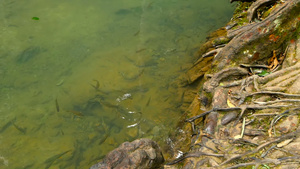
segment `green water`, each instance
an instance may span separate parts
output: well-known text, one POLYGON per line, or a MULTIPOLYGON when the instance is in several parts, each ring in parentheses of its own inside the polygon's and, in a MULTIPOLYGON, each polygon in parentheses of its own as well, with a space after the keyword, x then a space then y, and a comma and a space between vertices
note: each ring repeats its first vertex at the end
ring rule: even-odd
POLYGON ((11 169, 20 168, 88 168, 121 143, 143 137, 151 138, 163 142, 182 113, 178 108, 182 102, 182 91, 177 88, 178 78, 191 64, 193 60, 193 53, 200 43, 204 41, 207 33, 224 25, 231 18, 233 7, 228 1, 212 0, 208 1, 204 0, 92 0, 30 0, 22 1, 0 0, 0 120, 0 168, 7 168, 11 169), (39 20, 31 19, 38 16, 39 20))

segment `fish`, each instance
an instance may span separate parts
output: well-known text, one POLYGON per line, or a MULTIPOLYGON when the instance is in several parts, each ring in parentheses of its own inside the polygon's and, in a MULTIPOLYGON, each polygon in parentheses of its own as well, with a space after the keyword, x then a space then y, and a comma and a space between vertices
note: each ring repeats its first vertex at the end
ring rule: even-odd
POLYGON ((24 128, 20 128, 22 127, 18 126, 13 122, 12 121, 13 126, 18 130, 24 134, 26 133, 26 129, 24 128))
POLYGON ((56 97, 55 103, 57 112, 61 111, 60 110, 57 98, 56 97))
POLYGON ((66 151, 62 153, 55 155, 51 157, 44 161, 46 162, 44 162, 46 165, 45 169, 47 169, 51 167, 51 166, 54 162, 55 161, 67 153, 71 151, 72 150, 67 150, 69 151, 66 151))
POLYGON ((70 112, 77 116, 82 117, 85 115, 81 112, 73 110, 69 110, 66 112, 70 112))
POLYGON ((0 133, 4 132, 7 128, 11 126, 16 120, 16 118, 13 119, 9 121, 4 125, 0 128, 0 133))
POLYGON ((95 80, 96 84, 95 85, 91 84, 90 84, 95 90, 99 90, 100 84, 98 80, 93 79, 94 82, 95 80))

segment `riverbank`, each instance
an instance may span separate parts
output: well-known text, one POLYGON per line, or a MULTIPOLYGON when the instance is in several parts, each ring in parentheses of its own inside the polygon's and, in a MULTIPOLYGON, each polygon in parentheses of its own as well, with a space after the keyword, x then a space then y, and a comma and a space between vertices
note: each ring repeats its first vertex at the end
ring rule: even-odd
POLYGON ((300 43, 299 36, 300 0, 294 0, 282 2, 261 1, 251 2, 240 2, 231 21, 226 26, 213 33, 205 44, 198 50, 199 59, 187 73, 187 84, 199 84, 199 91, 183 117, 180 126, 180 130, 175 137, 175 148, 172 159, 165 168, 188 168, 211 167, 224 168, 267 165, 273 167, 293 167, 294 164, 286 161, 295 162, 299 155, 299 132, 299 101, 300 94, 299 85, 300 43), (272 151, 274 147, 279 149, 272 151))
POLYGON ((299 88, 300 54, 299 26, 300 20, 300 0, 291 0, 283 2, 275 2, 266 0, 253 2, 239 2, 233 17, 226 27, 221 28, 209 35, 208 41, 201 46, 196 55, 199 58, 181 79, 181 86, 188 86, 193 89, 189 93, 182 96, 184 101, 194 98, 190 105, 183 104, 181 108, 186 107, 186 111, 179 123, 177 131, 171 138, 169 150, 164 149, 164 156, 166 160, 165 168, 206 168, 210 167, 219 168, 231 168, 251 166, 258 167, 295 167, 299 158, 300 150, 299 106, 300 92, 299 88))

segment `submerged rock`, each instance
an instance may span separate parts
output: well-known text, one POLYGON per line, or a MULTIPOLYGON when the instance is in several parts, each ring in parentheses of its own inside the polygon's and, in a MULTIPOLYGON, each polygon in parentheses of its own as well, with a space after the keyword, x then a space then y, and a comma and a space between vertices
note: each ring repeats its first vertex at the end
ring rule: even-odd
POLYGON ((160 165, 164 162, 164 158, 162 154, 161 150, 157 143, 149 139, 138 139, 132 142, 125 142, 115 149, 106 155, 106 157, 100 162, 92 166, 90 169, 105 169, 119 168, 142 169, 150 169, 159 168, 160 165))

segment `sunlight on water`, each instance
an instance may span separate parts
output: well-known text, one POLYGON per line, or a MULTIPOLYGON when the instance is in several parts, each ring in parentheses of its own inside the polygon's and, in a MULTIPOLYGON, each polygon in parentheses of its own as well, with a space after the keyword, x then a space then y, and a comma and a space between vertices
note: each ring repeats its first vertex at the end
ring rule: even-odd
POLYGON ((96 1, 86 0, 51 0, 46 1, 36 0, 18 1, 0 0, 0 73, 1 77, 0 86, 0 168, 88 168, 121 143, 143 137, 164 140, 182 113, 178 108, 182 103, 182 91, 178 87, 178 78, 191 64, 193 60, 193 53, 200 43, 204 41, 207 33, 224 25, 232 15, 233 7, 228 1, 212 0, 190 0, 186 1, 170 0, 100 0, 96 1))

